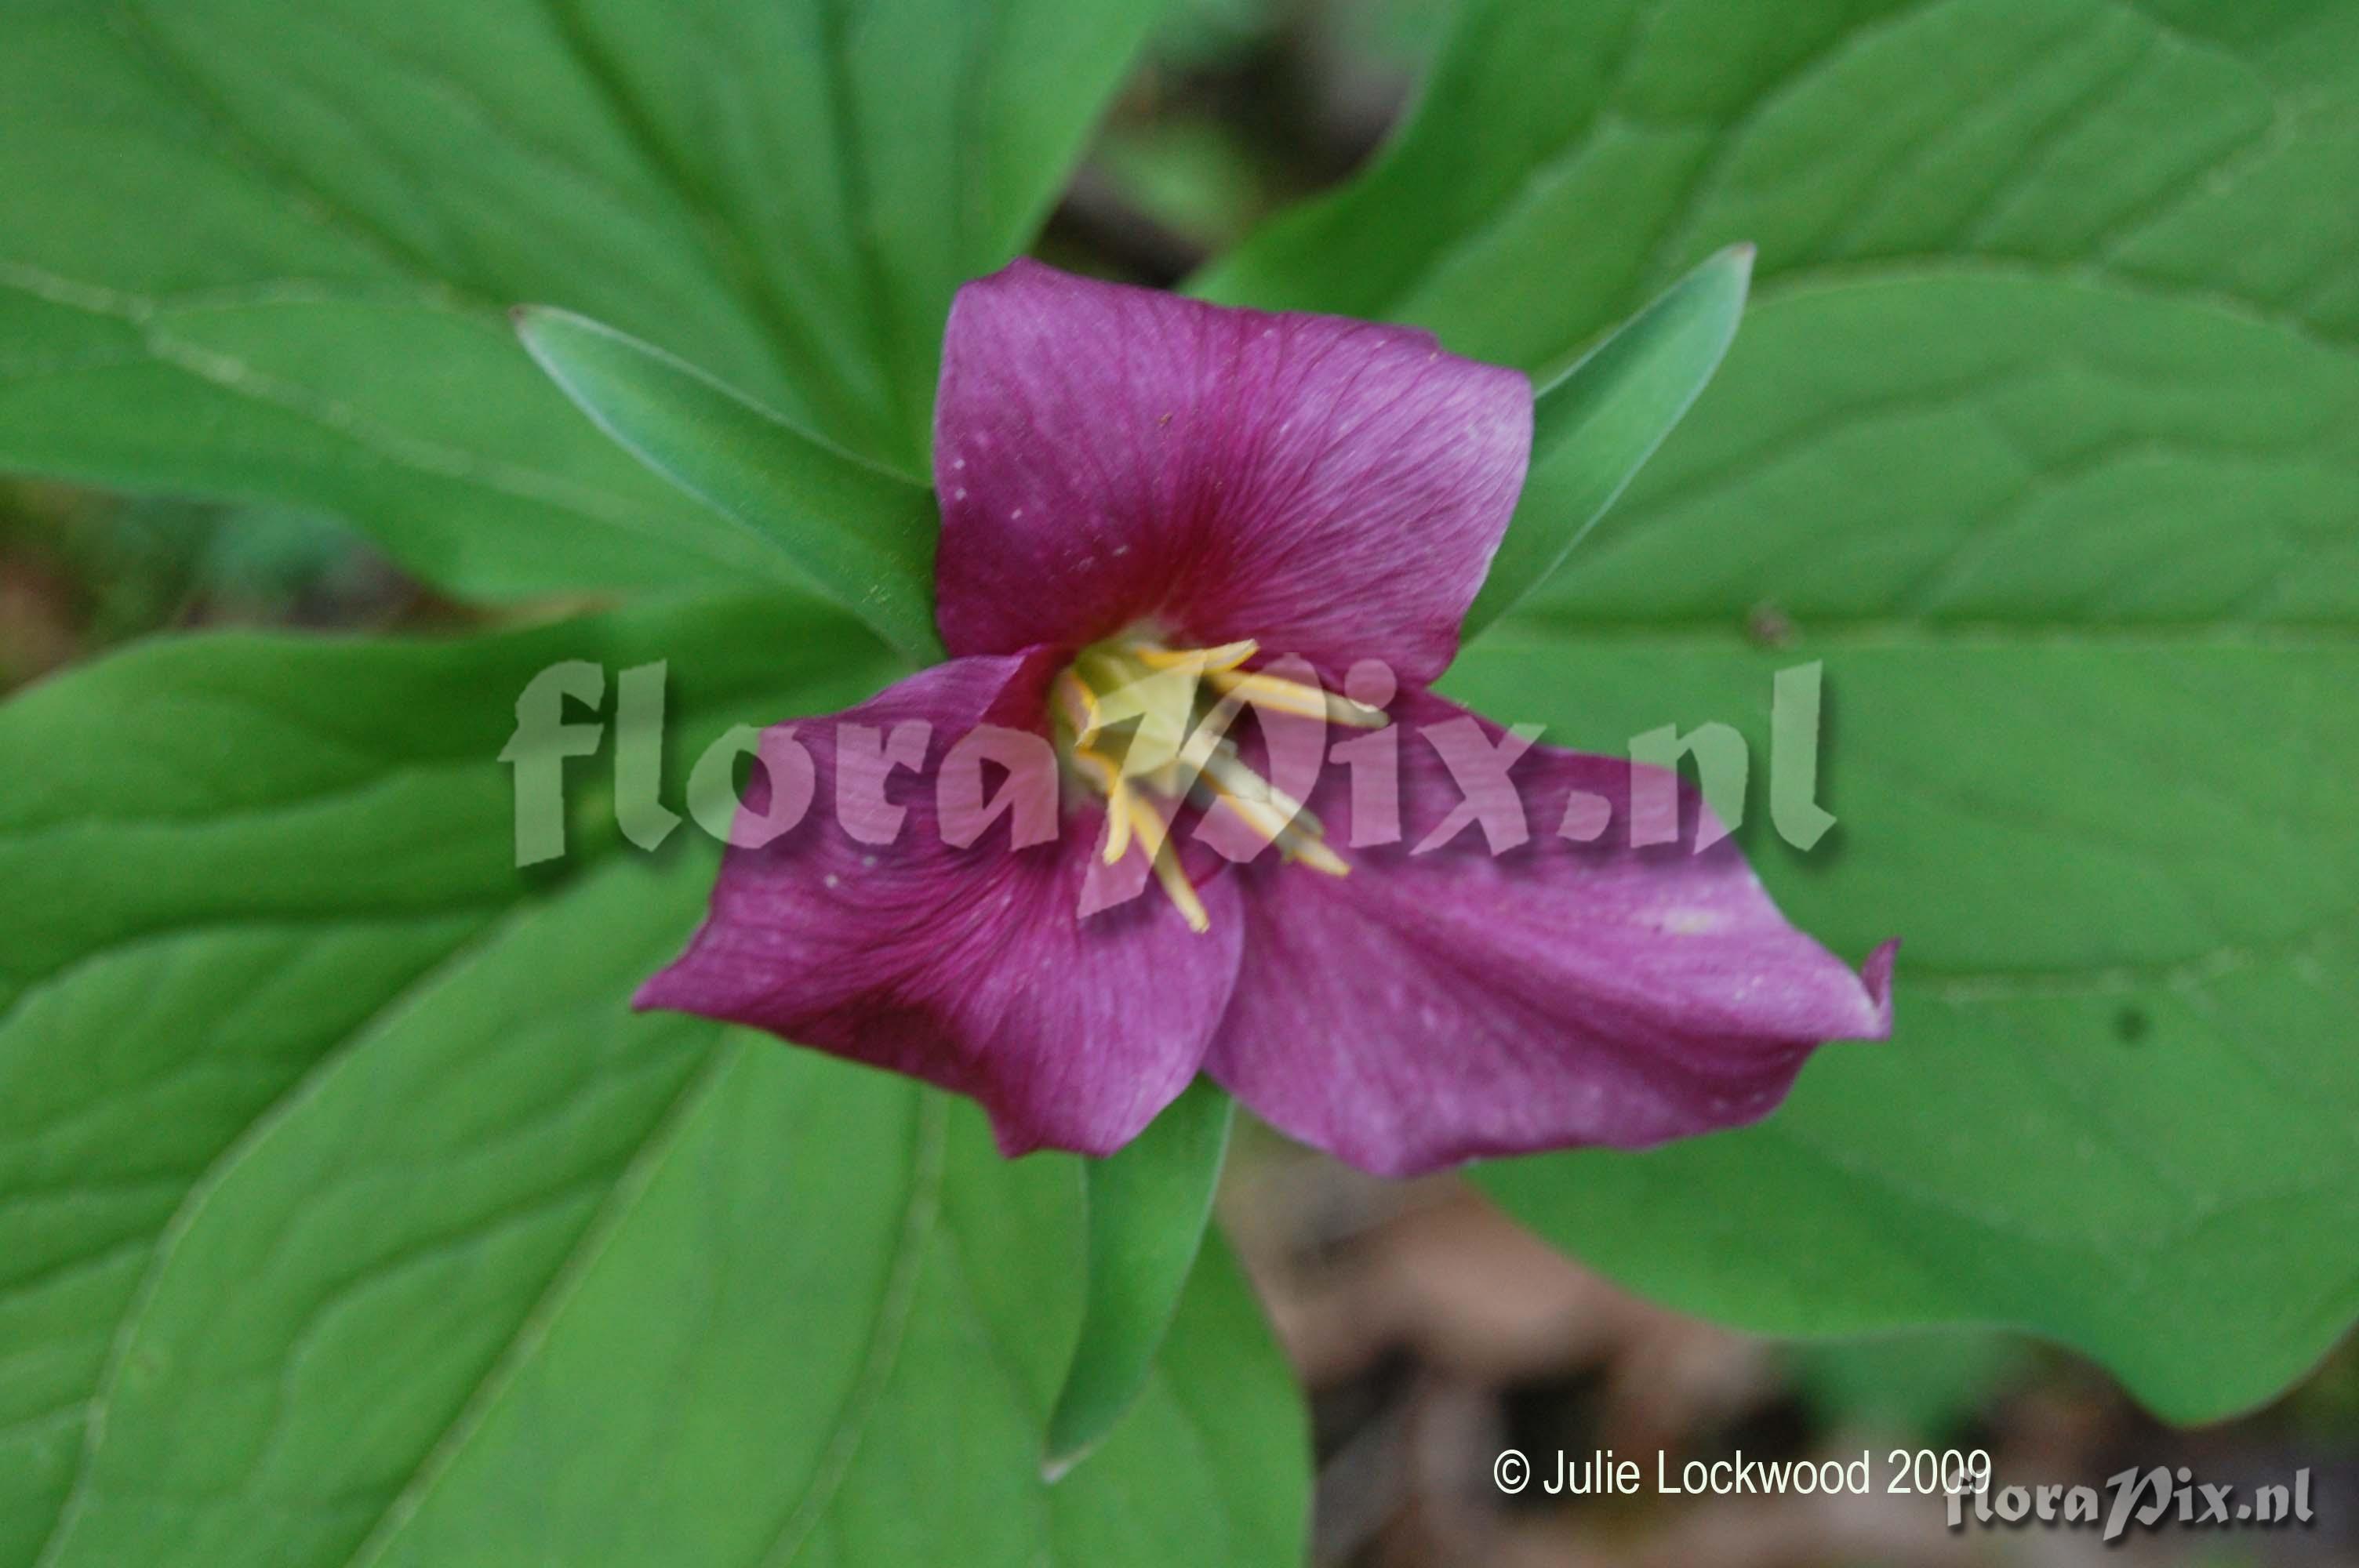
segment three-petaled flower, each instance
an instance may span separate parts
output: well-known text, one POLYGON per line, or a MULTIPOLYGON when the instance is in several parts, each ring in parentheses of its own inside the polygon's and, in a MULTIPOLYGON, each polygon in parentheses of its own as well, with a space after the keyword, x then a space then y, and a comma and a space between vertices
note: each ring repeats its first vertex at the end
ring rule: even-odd
MULTIPOLYGON (((938 623, 951 657, 836 718, 795 725, 826 800, 846 769, 886 770, 874 737, 923 720, 938 749, 987 726, 1038 736, 1053 747, 1065 786, 1060 831, 1020 848, 1009 829, 956 845, 928 791, 909 791, 889 844, 819 814, 769 844, 729 851, 704 925, 683 957, 646 983, 638 1002, 752 1024, 803 1044, 919 1077, 980 1100, 1008 1154, 1046 1145, 1103 1155, 1130 1140, 1201 1071, 1279 1130, 1377 1173, 1411 1173, 1475 1157, 1581 1145, 1639 1146, 1755 1120, 1775 1108, 1820 1042, 1889 1033, 1889 944, 1856 973, 1783 920, 1732 843, 1641 849, 1542 833, 1502 854, 1473 830, 1430 841, 1462 799, 1438 748, 1399 740, 1443 725, 1499 741, 1499 730, 1432 693, 1517 500, 1529 454, 1533 397, 1521 373, 1451 356, 1424 333, 1340 319, 1229 309, 1018 263, 960 291, 948 325, 935 433, 938 623), (1354 731, 1347 745, 1392 744, 1399 824, 1354 832, 1354 769, 1326 769, 1301 800, 1264 779, 1288 715, 1354 731), (1260 837, 1215 853, 1203 830, 1215 816, 1260 837), (1124 868, 1164 894, 1129 899, 1106 882, 1124 868), (1258 724, 1229 732, 1243 700, 1258 724)), ((1640 768, 1535 744, 1513 766, 1540 821, 1575 797, 1626 816, 1640 768)), ((1690 843, 1709 814, 1680 786, 1690 843)))

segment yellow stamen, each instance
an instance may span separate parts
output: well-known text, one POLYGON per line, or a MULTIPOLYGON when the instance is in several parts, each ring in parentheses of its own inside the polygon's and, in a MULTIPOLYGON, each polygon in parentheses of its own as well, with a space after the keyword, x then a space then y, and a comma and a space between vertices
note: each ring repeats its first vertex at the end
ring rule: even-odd
MULTIPOLYGON (((1279 792, 1269 788, 1243 794, 1231 780, 1209 769, 1201 776, 1209 793, 1216 799, 1228 803, 1234 811, 1267 842, 1275 843, 1292 827, 1293 814, 1288 807, 1296 805, 1279 792)), ((1240 773, 1247 771, 1237 765, 1240 773)))
POLYGON ((1208 791, 1217 799, 1227 801, 1251 828, 1279 848, 1288 860, 1332 876, 1348 876, 1351 865, 1324 843, 1317 817, 1301 803, 1261 779, 1232 756, 1223 755, 1201 775, 1208 791))
POLYGON ((1352 867, 1320 838, 1305 835, 1291 835, 1280 842, 1290 860, 1313 871, 1335 877, 1349 876, 1352 867))
POLYGON ((1089 774, 1101 794, 1109 794, 1121 777, 1120 771, 1110 758, 1084 744, 1075 746, 1070 754, 1073 762, 1089 774))
POLYGON ((1108 803, 1107 811, 1108 831, 1103 853, 1103 862, 1108 865, 1118 863, 1127 850, 1133 836, 1134 794, 1118 773, 1113 780, 1107 793, 1108 803))
POLYGON ((1260 673, 1224 668, 1208 672, 1206 679, 1216 690, 1233 694, 1274 710, 1356 728, 1378 728, 1389 721, 1384 711, 1329 692, 1319 687, 1260 673))
POLYGON ((1141 645, 1134 655, 1150 668, 1163 670, 1185 668, 1201 675, 1233 670, 1259 650, 1257 643, 1247 639, 1207 649, 1192 650, 1171 650, 1151 645, 1141 645))
MULTIPOLYGON (((1201 934, 1209 930, 1209 916, 1194 887, 1186 874, 1169 835, 1169 825, 1160 809, 1125 788, 1123 792, 1127 820, 1148 856, 1156 878, 1192 931, 1201 934)), ((1108 856, 1109 864, 1120 857, 1108 856)))
POLYGON ((1250 829, 1292 861, 1321 874, 1346 876, 1351 865, 1322 840, 1321 824, 1303 803, 1276 787, 1243 762, 1227 731, 1246 706, 1358 728, 1388 723, 1384 712, 1327 691, 1318 684, 1243 668, 1259 649, 1251 639, 1204 648, 1173 648, 1144 635, 1104 640, 1082 651, 1050 685, 1050 702, 1062 752, 1085 784, 1105 802, 1104 864, 1117 864, 1135 849, 1146 855, 1158 882, 1194 932, 1209 930, 1210 917, 1178 854, 1169 813, 1189 797, 1208 807, 1224 800, 1250 829))
POLYGON ((1199 681, 1195 673, 1182 668, 1154 670, 1123 655, 1087 650, 1075 664, 1104 696, 1091 708, 1092 729, 1081 737, 1085 743, 1100 732, 1120 727, 1128 740, 1121 760, 1124 773, 1136 776, 1168 763, 1185 742, 1199 681))
POLYGON ((1051 696, 1064 722, 1072 732, 1077 745, 1087 747, 1099 730, 1101 708, 1096 696, 1073 668, 1068 668, 1058 675, 1051 686, 1051 696))
POLYGON ((1234 748, 1226 732, 1244 705, 1233 698, 1223 698, 1202 717, 1171 760, 1175 777, 1183 782, 1178 793, 1185 793, 1185 782, 1201 774, 1223 750, 1233 754, 1234 748))
POLYGON ((1216 791, 1227 798, 1266 803, 1276 812, 1282 825, 1289 827, 1299 824, 1316 834, 1321 826, 1304 803, 1288 794, 1239 761, 1232 748, 1223 748, 1207 760, 1201 773, 1216 791))
POLYGON ((1210 931, 1210 919, 1201 899, 1167 839, 1158 849, 1153 862, 1155 874, 1166 893, 1179 909, 1190 930, 1200 935, 1210 931))

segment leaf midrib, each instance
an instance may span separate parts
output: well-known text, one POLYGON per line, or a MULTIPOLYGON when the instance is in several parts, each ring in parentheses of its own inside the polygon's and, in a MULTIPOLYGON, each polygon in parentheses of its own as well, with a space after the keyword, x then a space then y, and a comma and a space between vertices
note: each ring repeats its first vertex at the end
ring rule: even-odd
POLYGON ((925 1256, 940 1221, 947 1164, 948 1102, 940 1093, 918 1092, 908 1194, 875 1322, 850 1393, 833 1420, 811 1480, 783 1520, 760 1561, 764 1568, 788 1568, 797 1558, 856 1463, 863 1439, 887 1390, 904 1341, 927 1260, 925 1256))
POLYGON ((130 1346, 171 1258, 212 1195, 269 1132, 313 1096, 371 1041, 381 1037, 465 971, 479 956, 495 946, 538 910, 539 901, 527 901, 503 919, 472 934, 433 967, 387 1000, 333 1044, 230 1138, 198 1176, 154 1240, 147 1263, 114 1331, 106 1363, 88 1400, 83 1439, 63 1503, 34 1563, 36 1568, 52 1568, 85 1501, 94 1456, 103 1441, 109 1407, 124 1375, 130 1346))
MULTIPOLYGON (((685 553, 701 554, 698 543, 628 503, 617 503, 600 488, 507 459, 494 460, 389 426, 314 389, 256 370, 246 361, 174 335, 161 321, 173 308, 158 298, 69 277, 13 261, 0 260, 0 288, 126 325, 141 338, 142 357, 125 363, 155 365, 177 372, 212 389, 299 417, 395 467, 438 481, 466 485, 491 494, 565 512, 605 528, 685 553)), ((346 295, 322 291, 302 301, 321 304, 367 302, 364 293, 346 295)), ((420 297, 402 302, 414 309, 449 309, 420 297)))
POLYGON ((549 1332, 648 1190, 701 1108, 748 1047, 744 1042, 723 1037, 715 1041, 706 1057, 658 1118, 652 1130, 615 1178, 605 1200, 550 1275, 503 1350, 463 1399, 440 1437, 425 1450, 407 1481, 394 1490, 375 1520, 345 1560, 342 1568, 364 1568, 379 1560, 451 1469, 503 1396, 546 1341, 549 1332))

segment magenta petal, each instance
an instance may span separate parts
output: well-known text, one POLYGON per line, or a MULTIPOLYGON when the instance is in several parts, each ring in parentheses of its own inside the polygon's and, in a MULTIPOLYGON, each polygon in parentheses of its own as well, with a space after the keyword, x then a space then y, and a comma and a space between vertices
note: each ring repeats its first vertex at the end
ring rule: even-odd
MULTIPOLYGON (((705 922, 683 957, 645 984, 636 1003, 753 1025, 808 1046, 915 1076, 977 1099, 990 1113, 1002 1150, 1012 1156, 1043 1145, 1103 1155, 1133 1138, 1192 1078, 1232 990, 1242 926, 1229 878, 1200 890, 1214 921, 1209 934, 1193 934, 1166 899, 1148 895, 1082 922, 1076 913, 1103 812, 1073 813, 1051 841, 1013 850, 1006 817, 962 851, 944 844, 937 815, 935 770, 949 747, 980 723, 1037 730, 1054 656, 1039 654, 959 660, 919 674, 845 714, 785 726, 812 758, 813 806, 803 822, 763 848, 729 850, 705 922), (838 726, 890 727, 914 719, 932 724, 922 770, 892 773, 887 796, 908 812, 890 844, 854 839, 837 809, 838 726)), ((746 791, 747 816, 766 810, 768 790, 759 775, 746 791)))
POLYGON ((1386 660, 1405 683, 1434 679, 1454 655, 1459 626, 1509 520, 1529 455, 1532 395, 1522 373, 1447 355, 1425 333, 1334 318, 1222 308, 1161 292, 1089 281, 1024 260, 959 291, 947 330, 933 455, 943 520, 937 569, 939 626, 953 654, 1003 654, 1036 644, 1076 646, 1144 620, 1205 646, 1249 637, 1337 672, 1361 657, 1386 660))
MULTIPOLYGON (((1423 855, 1409 851, 1462 798, 1422 728, 1472 716, 1436 697, 1403 698, 1401 842, 1342 850, 1354 869, 1340 880, 1260 861, 1245 872, 1250 927, 1234 998, 1206 1069, 1257 1114, 1288 1134, 1382 1175, 1417 1173, 1478 1157, 1588 1145, 1635 1147, 1757 1120, 1781 1102, 1805 1059, 1822 1040, 1885 1037, 1890 1030, 1889 946, 1858 975, 1782 918, 1731 841, 1690 853, 1701 803, 1683 785, 1682 841, 1637 850, 1626 847, 1631 763, 1535 746, 1511 771, 1527 815, 1530 842, 1495 859, 1478 826, 1423 855), (1603 798, 1613 826, 1592 846, 1557 838, 1571 791, 1603 798)), ((1311 803, 1335 845, 1352 838, 1350 791, 1335 769, 1311 803)))

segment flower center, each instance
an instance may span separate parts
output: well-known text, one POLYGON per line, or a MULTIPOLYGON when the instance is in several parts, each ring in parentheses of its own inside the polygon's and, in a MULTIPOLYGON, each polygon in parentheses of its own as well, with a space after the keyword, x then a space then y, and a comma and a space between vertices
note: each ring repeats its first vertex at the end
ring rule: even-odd
POLYGON ((1209 648, 1171 648, 1151 634, 1120 635, 1085 647, 1056 678, 1050 691, 1059 753, 1070 770, 1106 803, 1107 832, 1101 855, 1112 866, 1136 848, 1147 856, 1159 884, 1195 932, 1207 931, 1210 919, 1171 843, 1170 824, 1183 801, 1208 810, 1223 802, 1266 845, 1276 844, 1287 859, 1329 875, 1347 875, 1349 865, 1323 841, 1320 823, 1301 801, 1278 789, 1244 762, 1228 729, 1244 707, 1365 729, 1387 723, 1386 714, 1308 683, 1243 667, 1259 650, 1251 639, 1209 648))

